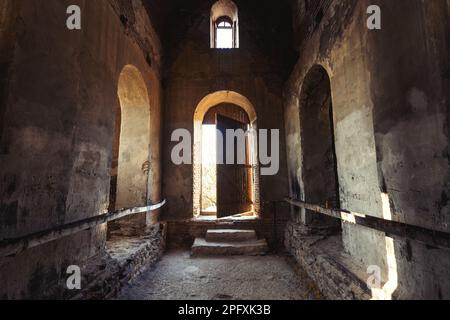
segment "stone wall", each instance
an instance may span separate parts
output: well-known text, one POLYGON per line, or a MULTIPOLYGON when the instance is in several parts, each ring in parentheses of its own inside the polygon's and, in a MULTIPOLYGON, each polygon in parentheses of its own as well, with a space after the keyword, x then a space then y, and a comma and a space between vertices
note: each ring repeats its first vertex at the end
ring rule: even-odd
MULTIPOLYGON (((152 227, 145 236, 128 238, 124 237, 113 238, 108 240, 106 247, 106 251, 99 254, 88 260, 82 267, 82 291, 70 291, 65 290, 56 296, 63 296, 68 299, 81 300, 91 300, 112 299, 116 298, 123 287, 127 285, 132 284, 136 277, 146 270, 154 266, 162 256, 166 247, 167 224, 159 224, 152 227)), ((64 287, 64 283, 61 283, 58 288, 64 287)))
MULTIPOLYGON (((283 64, 288 63, 289 51, 284 49, 282 40, 290 35, 282 29, 286 21, 279 21, 280 13, 276 7, 272 11, 272 15, 268 15, 269 9, 258 1, 236 1, 239 11, 240 48, 231 50, 210 49, 210 14, 213 1, 209 1, 200 6, 188 8, 189 14, 179 18, 176 25, 171 26, 173 35, 166 38, 168 45, 164 79, 165 89, 164 136, 167 143, 163 145, 164 165, 164 175, 163 192, 168 201, 163 217, 167 220, 185 220, 193 217, 193 170, 192 165, 175 166, 171 160, 171 152, 176 143, 169 142, 173 130, 183 128, 189 130, 193 137, 194 121, 194 113, 201 100, 208 95, 223 90, 233 91, 247 98, 256 109, 258 129, 279 129, 283 133, 282 91, 285 74, 283 64)), ((265 219, 271 206, 271 201, 284 199, 288 191, 285 181, 286 173, 285 144, 282 140, 280 148, 280 170, 276 176, 261 176, 259 188, 262 206, 261 218, 265 219)))
POLYGON ((211 229, 228 229, 251 230, 255 230, 257 234, 258 238, 263 238, 267 240, 270 248, 275 251, 279 250, 283 250, 283 246, 285 234, 285 228, 288 221, 286 217, 281 216, 277 216, 276 223, 272 211, 270 211, 270 214, 266 214, 266 218, 253 221, 203 221, 181 220, 168 221, 168 233, 167 237, 168 241, 168 247, 171 249, 190 249, 196 238, 205 238, 207 231, 211 229))
POLYGON ((311 230, 301 224, 289 222, 285 230, 285 246, 295 259, 301 266, 315 283, 325 298, 335 300, 366 300, 371 298, 371 292, 363 278, 360 277, 352 272, 358 266, 352 268, 349 264, 350 257, 342 257, 345 255, 340 247, 341 238, 337 237, 334 243, 330 244, 326 243, 321 246, 321 242, 328 238, 326 234, 311 234, 311 230))
POLYGON ((158 224, 150 228, 145 236, 131 237, 113 237, 107 241, 105 250, 102 250, 79 265, 81 272, 81 289, 67 290, 66 278, 52 279, 52 283, 48 283, 45 291, 35 298, 43 300, 57 299, 76 300, 98 300, 115 299, 118 295, 123 287, 133 283, 136 277, 143 272, 156 264, 162 256, 166 247, 166 242, 167 228, 165 224, 158 224))
MULTIPOLYGON (((448 1, 384 0, 370 1, 333 1, 329 7, 324 7, 324 15, 308 39, 301 44, 300 57, 285 90, 285 118, 290 192, 292 197, 304 199, 306 185, 303 180, 302 152, 299 99, 305 77, 312 66, 319 65, 325 68, 331 80, 335 138, 340 200, 343 209, 449 232, 449 206, 448 202, 450 175, 448 164, 449 145, 448 98, 448 46, 449 32, 448 1), (369 31, 366 26, 367 6, 378 4, 382 10, 382 30, 369 31)), ((449 270, 450 256, 448 250, 426 247, 416 242, 398 238, 391 240, 383 233, 344 223, 342 235, 344 248, 365 273, 368 266, 377 265, 383 270, 383 281, 391 280, 395 288, 388 294, 396 298, 450 298, 449 270)), ((303 213, 293 209, 293 216, 297 222, 302 222, 303 213)))
MULTIPOLYGON (((1 38, 0 71, 0 87, 1 118, 0 179, 0 239, 22 236, 103 213, 108 209, 109 200, 110 177, 116 110, 119 106, 117 90, 119 76, 125 65, 133 65, 143 74, 149 94, 150 108, 150 157, 151 163, 147 196, 149 201, 157 202, 161 199, 160 176, 160 107, 161 103, 160 66, 161 48, 141 1, 133 0, 125 10, 118 1, 3 0, 0 6, 0 33, 9 35, 1 38), (78 4, 82 11, 82 30, 71 31, 66 28, 67 6, 78 4), (133 19, 127 18, 132 10, 133 19)), ((43 296, 65 276, 68 265, 79 265, 102 250, 106 239, 106 225, 26 251, 18 256, 0 259, 0 298, 37 298, 43 296)))

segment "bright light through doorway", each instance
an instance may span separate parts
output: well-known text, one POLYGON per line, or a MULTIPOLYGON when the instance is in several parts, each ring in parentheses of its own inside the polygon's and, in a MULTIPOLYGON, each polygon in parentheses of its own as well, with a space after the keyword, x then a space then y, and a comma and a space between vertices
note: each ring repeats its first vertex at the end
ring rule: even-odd
POLYGON ((203 125, 202 128, 202 200, 201 198, 202 213, 214 215, 217 213, 217 178, 216 155, 216 125, 203 125))

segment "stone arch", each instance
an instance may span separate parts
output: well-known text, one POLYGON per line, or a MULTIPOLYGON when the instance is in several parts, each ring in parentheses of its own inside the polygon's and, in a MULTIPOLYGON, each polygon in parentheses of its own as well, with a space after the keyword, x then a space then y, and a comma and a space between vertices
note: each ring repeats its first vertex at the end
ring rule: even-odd
MULTIPOLYGON (((223 103, 233 104, 243 109, 248 114, 250 125, 252 129, 257 130, 257 115, 255 107, 245 96, 233 91, 218 91, 208 95, 201 100, 197 106, 194 115, 194 133, 193 156, 193 208, 194 216, 199 216, 201 208, 201 177, 202 141, 202 133, 201 135, 202 126, 205 116, 211 108, 223 103)), ((253 143, 253 148, 255 157, 252 161, 256 168, 254 185, 255 201, 255 210, 257 215, 259 215, 260 211, 259 180, 258 153, 257 143, 253 143)))
MULTIPOLYGON (((300 126, 302 150, 302 177, 304 189, 303 191, 306 202, 334 208, 340 208, 340 203, 334 129, 334 121, 331 82, 329 75, 325 68, 320 65, 314 65, 308 72, 302 85, 299 101, 300 111, 300 126)), ((312 213, 306 211, 305 216, 305 223, 310 225, 339 227, 339 221, 312 213)))

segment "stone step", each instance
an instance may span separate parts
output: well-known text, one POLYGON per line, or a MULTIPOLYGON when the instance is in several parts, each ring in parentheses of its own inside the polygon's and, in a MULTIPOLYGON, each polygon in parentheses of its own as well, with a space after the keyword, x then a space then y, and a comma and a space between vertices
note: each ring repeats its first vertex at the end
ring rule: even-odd
POLYGON ((192 250, 192 256, 197 256, 232 255, 262 255, 268 253, 268 245, 265 239, 261 240, 256 240, 237 242, 210 242, 203 238, 197 238, 194 243, 192 250))
POLYGON ((248 230, 226 229, 213 229, 207 231, 206 237, 206 241, 211 242, 234 242, 249 241, 253 241, 257 240, 256 232, 253 230, 248 230))

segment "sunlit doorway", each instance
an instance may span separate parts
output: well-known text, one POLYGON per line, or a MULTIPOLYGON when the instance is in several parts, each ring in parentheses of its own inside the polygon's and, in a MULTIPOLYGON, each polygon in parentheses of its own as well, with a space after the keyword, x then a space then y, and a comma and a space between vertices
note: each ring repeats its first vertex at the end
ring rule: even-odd
MULTIPOLYGON (((258 129, 257 120, 257 116, 255 108, 249 99, 237 92, 225 90, 211 93, 204 97, 198 104, 195 111, 193 120, 194 134, 193 157, 193 215, 194 219, 221 219, 222 214, 215 212, 215 210, 220 211, 220 198, 227 195, 220 187, 224 185, 223 180, 227 178, 225 173, 229 170, 234 170, 235 174, 241 172, 238 167, 229 167, 219 166, 216 162, 216 172, 214 175, 214 168, 210 166, 210 176, 213 179, 203 178, 203 172, 208 172, 203 170, 203 156, 205 152, 206 163, 215 161, 214 152, 217 152, 217 142, 214 146, 214 135, 209 134, 216 125, 217 118, 219 115, 232 122, 239 123, 240 127, 244 126, 249 127, 256 133, 258 129), (209 190, 210 200, 202 197, 203 186, 202 180, 207 182, 205 188, 207 191, 209 182, 209 190), (234 109, 238 111, 242 118, 235 118, 227 112, 234 109), (216 112, 220 107, 224 113, 216 112), (207 142, 203 144, 204 136, 207 142), (204 132, 203 127, 207 128, 204 132), (213 194, 216 189, 216 195, 213 194)), ((252 202, 250 211, 253 211, 251 219, 259 218, 261 214, 260 193, 260 170, 258 162, 258 142, 256 137, 247 141, 249 164, 251 167, 251 172, 248 176, 251 180, 252 202)), ((248 219, 243 217, 248 210, 239 210, 230 213, 226 218, 241 219, 248 219)), ((229 192, 238 199, 238 195, 242 196, 243 192, 229 192)), ((222 121, 221 129, 227 128, 222 121)))
POLYGON ((216 149, 216 124, 202 124, 202 150, 208 151, 202 153, 202 181, 201 214, 204 216, 217 216, 217 171, 216 158, 217 154, 216 149))
POLYGON ((248 114, 240 107, 232 104, 222 103, 210 109, 205 115, 202 125, 202 135, 201 194, 201 209, 200 216, 212 218, 247 217, 255 217, 256 190, 254 181, 256 176, 254 162, 256 155, 253 151, 253 140, 250 133, 251 126, 248 114), (246 133, 244 137, 240 136, 231 141, 234 145, 233 156, 235 160, 231 163, 226 163, 227 153, 227 137, 226 133, 227 129, 238 130, 246 133), (242 149, 239 149, 238 142, 241 138, 242 149), (240 161, 238 152, 242 152, 240 161))

